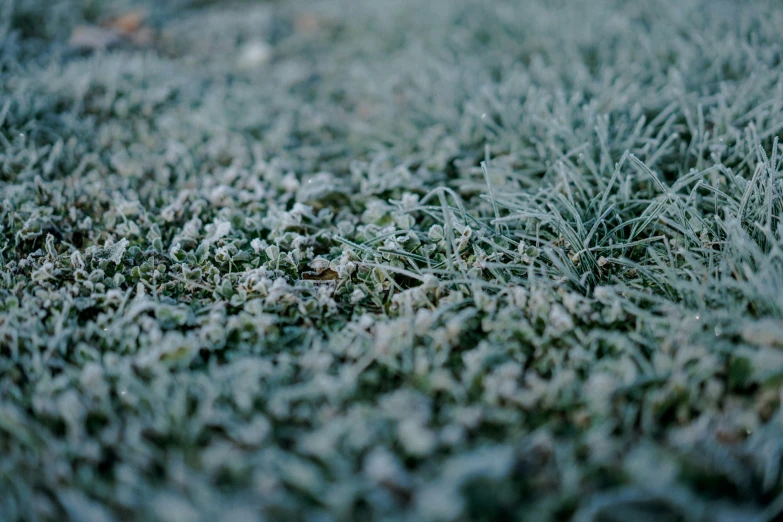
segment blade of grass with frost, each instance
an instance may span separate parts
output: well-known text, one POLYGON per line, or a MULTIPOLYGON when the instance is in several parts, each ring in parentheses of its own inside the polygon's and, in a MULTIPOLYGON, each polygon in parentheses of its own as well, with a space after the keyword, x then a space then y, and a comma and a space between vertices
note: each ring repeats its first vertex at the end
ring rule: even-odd
MULTIPOLYGON (((491 202, 495 218, 492 223, 493 223, 496 232, 499 233, 500 231, 499 226, 499 222, 500 216, 497 203, 492 192, 491 182, 487 166, 487 160, 481 162, 481 166, 487 186, 488 190, 488 196, 491 202)), ((488 155, 488 150, 486 154, 488 155)))

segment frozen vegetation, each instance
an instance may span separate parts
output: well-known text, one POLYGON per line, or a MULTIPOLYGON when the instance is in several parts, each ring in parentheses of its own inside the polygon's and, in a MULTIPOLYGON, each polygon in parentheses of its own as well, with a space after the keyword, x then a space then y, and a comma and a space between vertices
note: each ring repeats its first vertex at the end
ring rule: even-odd
POLYGON ((717 522, 778 520, 783 508, 783 170, 783 4, 778 0, 545 1, 489 0, 150 1, 143 20, 127 15, 144 4, 127 0, 1 0, 0 5, 0 521, 411 521, 528 520, 717 522))

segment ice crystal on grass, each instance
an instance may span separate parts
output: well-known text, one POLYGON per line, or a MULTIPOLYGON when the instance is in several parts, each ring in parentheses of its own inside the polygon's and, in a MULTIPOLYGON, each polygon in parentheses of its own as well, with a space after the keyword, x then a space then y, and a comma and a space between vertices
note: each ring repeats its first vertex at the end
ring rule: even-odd
POLYGON ((0 11, 0 508, 2 520, 217 520, 567 520, 773 520, 781 514, 783 340, 782 181, 783 90, 781 86, 783 8, 772 1, 669 0, 649 5, 616 0, 579 1, 563 6, 526 2, 300 0, 289 2, 11 0, 0 11), (144 7, 154 38, 144 46, 72 51, 67 40, 79 26, 105 24, 144 7))

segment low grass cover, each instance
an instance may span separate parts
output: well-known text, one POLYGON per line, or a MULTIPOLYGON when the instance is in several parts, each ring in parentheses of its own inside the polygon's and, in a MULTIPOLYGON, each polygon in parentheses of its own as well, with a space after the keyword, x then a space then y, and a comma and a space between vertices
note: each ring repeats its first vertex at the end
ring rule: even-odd
POLYGON ((779 1, 669 0, 481 1, 453 0, 232 2, 213 1, 2 0, 0 9, 0 519, 6 521, 370 521, 773 521, 783 513, 783 173, 783 5, 779 1), (107 37, 101 23, 144 6, 144 38, 107 37))

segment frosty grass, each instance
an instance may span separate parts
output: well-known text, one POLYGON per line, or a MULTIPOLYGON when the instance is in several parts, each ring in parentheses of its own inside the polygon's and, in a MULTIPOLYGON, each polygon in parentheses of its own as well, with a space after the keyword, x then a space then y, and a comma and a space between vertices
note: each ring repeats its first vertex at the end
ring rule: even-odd
POLYGON ((77 26, 98 24, 144 4, 128 0, 1 0, 0 5, 0 521, 468 521, 773 521, 783 510, 783 170, 783 5, 780 1, 454 0, 232 2, 209 0, 149 1, 146 24, 158 34, 151 44, 75 50, 67 41, 77 26))

